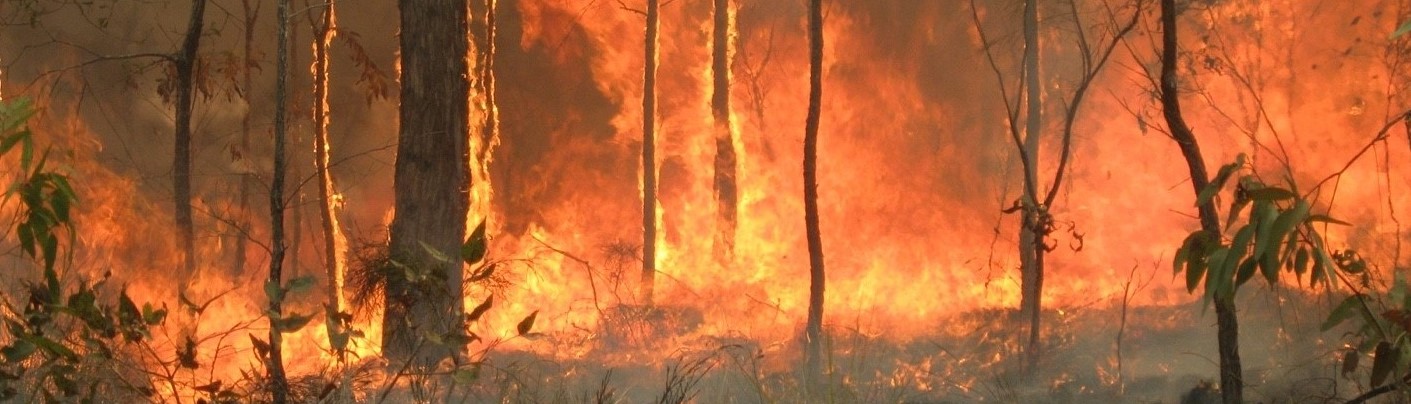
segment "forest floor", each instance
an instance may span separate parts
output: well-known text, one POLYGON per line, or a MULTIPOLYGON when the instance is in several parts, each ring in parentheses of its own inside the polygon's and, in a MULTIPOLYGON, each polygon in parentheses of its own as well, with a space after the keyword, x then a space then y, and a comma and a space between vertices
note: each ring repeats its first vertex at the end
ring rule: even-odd
MULTIPOLYGON (((949 403, 988 402, 1065 403, 1199 403, 1200 394, 1218 383, 1214 313, 1197 302, 1172 306, 1121 307, 1113 304, 1055 308, 1045 311, 1042 355, 1035 372, 1023 371, 1020 348, 1025 329, 1011 310, 983 310, 938 320, 934 334, 902 339, 833 324, 828 342, 830 378, 823 396, 831 403, 949 403)), ((491 353, 475 382, 455 396, 468 402, 514 402, 543 403, 618 402, 630 403, 673 402, 744 403, 807 402, 798 381, 799 345, 793 341, 763 342, 728 336, 655 336, 648 340, 601 333, 590 339, 542 341, 553 348, 537 352, 502 350, 491 353), (580 352, 569 359, 553 353, 565 350, 580 352)), ((1370 357, 1352 374, 1340 373, 1348 343, 1358 343, 1346 330, 1319 331, 1333 300, 1325 293, 1274 291, 1262 286, 1245 288, 1240 297, 1240 333, 1247 401, 1269 403, 1341 402, 1369 388, 1370 357)))

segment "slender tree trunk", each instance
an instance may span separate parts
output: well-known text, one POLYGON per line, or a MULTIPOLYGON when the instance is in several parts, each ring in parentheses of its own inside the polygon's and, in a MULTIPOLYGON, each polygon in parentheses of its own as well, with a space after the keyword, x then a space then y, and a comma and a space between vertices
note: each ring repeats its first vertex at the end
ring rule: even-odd
MULTIPOLYGON (((1040 225, 1038 207, 1040 199, 1037 188, 1025 186, 1023 192, 1024 203, 1028 208, 1024 210, 1021 222, 1019 250, 1021 259, 1021 313, 1028 317, 1029 339, 1025 348, 1026 366, 1031 372, 1036 367, 1040 352, 1040 339, 1042 306, 1041 302, 1043 278, 1043 256, 1045 252, 1041 231, 1036 227, 1040 225)), ((1042 131, 1042 88, 1039 69, 1038 0, 1025 0, 1023 29, 1025 42, 1024 55, 1024 72, 1027 108, 1024 145, 1028 161, 1024 174, 1028 179, 1025 184, 1038 184, 1039 141, 1042 131)))
POLYGON ((175 206, 175 219, 179 228, 184 256, 182 272, 178 279, 178 291, 184 292, 196 270, 198 260, 194 240, 194 226, 191 202, 191 129, 192 111, 194 106, 193 89, 194 69, 197 64, 199 45, 203 23, 206 0, 193 0, 189 23, 180 53, 176 59, 177 97, 176 102, 173 169, 173 183, 175 206))
POLYGON ((336 192, 329 168, 330 142, 328 131, 329 119, 328 87, 329 71, 328 48, 335 34, 335 1, 329 0, 315 31, 313 72, 314 76, 314 125, 315 165, 316 175, 319 181, 319 203, 324 245, 324 258, 328 281, 327 293, 328 301, 334 312, 341 312, 346 305, 342 290, 345 267, 345 254, 347 243, 338 220, 338 203, 335 198, 336 192))
MULTIPOLYGON (((253 91, 252 71, 255 64, 253 54, 254 32, 260 3, 256 0, 242 0, 244 20, 245 24, 242 78, 247 110, 242 119, 238 153, 241 167, 252 167, 250 152, 250 119, 253 106, 250 98, 253 91)), ((235 222, 243 229, 249 229, 249 222, 243 212, 249 212, 249 204, 252 176, 252 172, 242 169, 239 175, 239 208, 242 213, 235 222)), ((242 234, 238 235, 235 244, 234 275, 242 275, 245 270, 248 240, 242 229, 242 234)))
POLYGON ((823 24, 821 0, 810 0, 808 22, 810 66, 810 89, 804 141, 803 171, 806 232, 810 263, 810 294, 805 335, 805 363, 806 381, 810 387, 820 386, 822 379, 822 326, 825 284, 825 270, 818 207, 817 160, 817 147, 820 122, 822 89, 823 24))
MULTIPOLYGON (((268 282, 277 285, 283 285, 282 274, 286 250, 284 235, 284 200, 285 164, 286 108, 285 101, 287 90, 288 62, 288 43, 284 39, 288 37, 289 14, 289 0, 280 0, 278 4, 277 21, 278 40, 275 99, 273 172, 269 198, 272 235, 272 254, 270 264, 268 282)), ((270 355, 266 366, 275 403, 286 403, 289 388, 282 361, 282 331, 274 325, 274 320, 282 315, 282 296, 275 296, 268 302, 271 322, 269 331, 270 355)))
POLYGON ((718 219, 718 229, 715 240, 715 252, 720 262, 731 263, 733 259, 738 203, 736 175, 737 169, 737 157, 735 151, 735 135, 731 121, 730 100, 730 64, 732 49, 730 33, 732 29, 732 18, 728 0, 714 0, 712 64, 713 82, 712 106, 716 147, 714 185, 717 199, 718 219))
MULTIPOLYGON (((1164 118, 1187 163, 1190 172, 1193 195, 1197 195, 1209 185, 1210 181, 1196 137, 1183 118, 1179 98, 1177 61, 1178 42, 1175 0, 1161 0, 1161 21, 1163 33, 1162 41, 1163 45, 1161 61, 1160 93, 1164 118)), ((1224 403, 1242 403, 1242 369, 1238 349, 1238 326, 1235 303, 1232 293, 1214 296, 1217 319, 1221 388, 1224 403)), ((1207 201, 1197 207, 1202 229, 1210 234, 1220 235, 1219 216, 1213 201, 1207 201)))
POLYGON ((646 19, 644 84, 643 97, 643 148, 642 152, 643 204, 643 258, 641 283, 642 288, 643 304, 649 306, 653 305, 657 230, 656 213, 657 187, 655 153, 655 89, 657 57, 658 12, 659 0, 647 0, 646 19))
POLYGON ((400 124, 394 179, 396 213, 390 228, 392 258, 425 274, 427 280, 414 282, 394 270, 387 278, 383 334, 383 355, 393 363, 411 361, 419 367, 433 366, 442 359, 457 354, 456 348, 428 342, 420 336, 463 333, 462 263, 457 259, 447 262, 439 261, 427 250, 431 249, 446 257, 459 257, 464 238, 469 196, 469 125, 468 8, 465 0, 399 0, 401 73, 400 124))

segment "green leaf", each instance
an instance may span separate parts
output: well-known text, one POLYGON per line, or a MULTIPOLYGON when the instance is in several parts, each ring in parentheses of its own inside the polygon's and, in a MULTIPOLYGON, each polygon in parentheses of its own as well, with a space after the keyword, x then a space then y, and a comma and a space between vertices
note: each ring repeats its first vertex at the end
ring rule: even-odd
POLYGON ((160 309, 156 309, 149 303, 144 303, 143 310, 143 319, 148 325, 155 326, 163 323, 167 315, 167 309, 164 307, 160 309))
POLYGON ((42 349, 54 355, 60 356, 68 360, 73 361, 78 360, 78 355, 71 349, 53 340, 41 335, 27 335, 22 337, 42 349))
POLYGON ((1237 287, 1243 284, 1251 278, 1252 278, 1257 265, 1257 260, 1253 257, 1246 259, 1239 265, 1236 275, 1235 287, 1237 287))
POLYGON ((289 333, 297 331, 305 326, 312 319, 312 315, 304 315, 293 313, 278 319, 271 318, 271 322, 277 331, 284 333, 289 333))
POLYGON ((1251 259, 1258 259, 1261 271, 1265 278, 1271 286, 1277 284, 1278 280, 1280 266, 1280 255, 1276 252, 1271 251, 1261 257, 1257 256, 1251 259))
POLYGON ((1287 210, 1283 211, 1273 223, 1269 231, 1271 240, 1282 240, 1299 224, 1303 222, 1306 217, 1311 207, 1307 200, 1298 200, 1293 207, 1287 210))
POLYGON ((0 354, 3 354, 8 363, 14 363, 22 361, 26 359, 38 350, 38 346, 24 339, 17 339, 11 344, 0 349, 0 354))
POLYGON ((1186 271, 1186 280, 1188 292, 1193 292, 1199 286, 1207 266, 1202 262, 1198 260, 1190 260, 1186 271))
POLYGON ((462 246, 460 252, 462 260, 467 264, 472 265, 483 260, 487 253, 488 249, 488 240, 486 236, 486 223, 483 219, 475 229, 462 246))
POLYGON ((493 294, 486 298, 483 302, 475 307, 466 317, 466 321, 467 323, 476 321, 484 315, 493 305, 493 294))
POLYGON ((1349 223, 1341 220, 1336 219, 1324 214, 1314 214, 1307 217, 1307 222, 1313 223, 1314 222, 1319 222, 1336 224, 1346 226, 1353 226, 1349 223))
POLYGON ((1246 192, 1249 198, 1258 201, 1276 201, 1292 199, 1298 196, 1289 190, 1276 187, 1265 187, 1260 189, 1247 190, 1246 192))
POLYGON ((314 276, 302 276, 289 281, 285 289, 287 293, 302 293, 311 289, 316 283, 314 276))
POLYGON ((1271 253, 1277 253, 1279 243, 1282 243, 1282 238, 1273 234, 1272 229, 1278 215, 1277 210, 1272 202, 1266 201, 1260 201, 1255 203, 1254 211, 1251 214, 1251 224, 1257 224, 1255 244, 1254 256, 1258 257, 1271 253))
POLYGON ((1389 39, 1395 39, 1410 32, 1411 32, 1411 21, 1409 21, 1404 23, 1395 30, 1389 37, 1389 39))
POLYGON ((1381 386, 1385 381, 1395 367, 1398 355, 1396 353, 1391 344, 1386 341, 1382 341, 1377 344, 1374 352, 1372 372, 1371 375, 1371 386, 1381 386))
MULTIPOLYGON (((1242 210, 1251 203, 1251 199, 1236 197, 1232 203, 1227 218, 1224 230, 1227 232, 1238 219, 1242 210)), ((1251 220, 1253 220, 1253 216, 1251 216, 1251 220)))
POLYGON ((424 242, 418 241, 420 245, 429 256, 433 259, 438 262, 445 263, 449 263, 454 262, 443 253, 430 245, 424 242))
POLYGON ((1234 173, 1243 165, 1246 158, 1245 154, 1241 153, 1237 157, 1235 162, 1222 166, 1213 180, 1199 192, 1195 206, 1198 207, 1208 203, 1225 185, 1234 173))
POLYGON ((278 283, 273 280, 267 280, 264 285, 264 291, 267 298, 270 302, 282 302, 284 294, 284 290, 278 283))
POLYGON ((252 344, 252 346, 255 350, 259 358, 264 359, 268 357, 272 347, 269 343, 259 338, 252 334, 248 334, 252 344))
POLYGON ((1334 308, 1330 313, 1328 317, 1321 325, 1321 331, 1326 332, 1336 327, 1346 320, 1351 318, 1357 314, 1360 305, 1362 296, 1359 294, 1354 294, 1347 297, 1334 308))
POLYGON ((460 384, 470 384, 478 379, 480 367, 476 364, 467 368, 460 368, 451 373, 454 381, 460 384))
POLYGON ((518 323, 517 328, 518 333, 521 337, 530 332, 534 324, 535 320, 537 316, 538 310, 537 309, 518 323))

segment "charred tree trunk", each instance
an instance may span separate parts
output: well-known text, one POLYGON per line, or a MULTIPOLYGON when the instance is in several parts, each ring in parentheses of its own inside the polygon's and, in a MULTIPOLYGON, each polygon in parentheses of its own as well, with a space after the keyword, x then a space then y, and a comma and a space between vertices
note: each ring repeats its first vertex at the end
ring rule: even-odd
POLYGON ((184 257, 182 271, 178 279, 178 291, 184 292, 196 270, 197 258, 194 237, 194 225, 191 202, 191 123, 194 104, 193 94, 194 88, 194 69, 197 64, 199 45, 202 29, 206 0, 193 0, 188 26, 180 53, 176 58, 175 69, 177 84, 173 168, 173 185, 175 205, 175 220, 179 229, 184 257))
POLYGON ((387 277, 383 331, 383 353, 392 363, 411 361, 420 367, 429 366, 456 353, 450 347, 426 343, 420 336, 426 333, 441 335, 462 331, 462 266, 458 258, 448 262, 438 261, 426 248, 432 249, 447 257, 460 257, 468 208, 468 147, 469 129, 468 8, 465 0, 399 0, 401 73, 400 124, 394 179, 396 213, 390 228, 392 257, 424 274, 426 281, 415 281, 392 270, 387 277))
POLYGON ((316 176, 319 182, 319 206, 324 244, 323 249, 328 286, 326 292, 333 312, 341 312, 346 305, 342 291, 345 262, 344 255, 348 245, 338 220, 336 194, 332 176, 329 170, 330 141, 328 132, 329 118, 328 89, 329 71, 328 48, 335 34, 335 1, 329 0, 316 26, 313 56, 314 94, 314 143, 316 176))
POLYGON ((715 240, 717 258, 726 263, 733 262, 734 248, 738 209, 737 173, 737 158, 735 150, 735 135, 731 121, 730 102, 730 64, 732 49, 730 34, 732 23, 732 18, 728 0, 714 0, 712 61, 713 89, 711 104, 714 122, 715 146, 716 144, 714 186, 717 198, 718 220, 718 229, 715 240))
MULTIPOLYGON (((1188 165, 1193 191, 1196 196, 1209 185, 1210 181, 1196 137, 1184 120, 1179 100, 1177 62, 1178 38, 1177 34, 1176 9, 1174 0, 1161 0, 1162 49, 1160 85, 1160 95, 1164 117, 1173 138, 1178 145, 1188 165)), ((1224 403, 1242 403, 1242 369, 1238 348, 1238 323, 1233 293, 1216 295, 1214 299, 1217 318, 1221 389, 1222 398, 1224 403)), ((1197 206, 1202 229, 1210 234, 1220 234, 1219 215, 1212 199, 1197 206)))
POLYGON ((805 223, 810 265, 810 294, 805 335, 805 367, 806 381, 810 387, 818 386, 822 381, 822 323, 825 287, 825 270, 818 209, 817 160, 817 147, 821 112, 823 39, 822 0, 810 0, 808 24, 810 67, 810 88, 804 140, 803 172, 804 180, 805 223))
MULTIPOLYGON (((276 73, 273 170, 269 196, 272 237, 271 246, 272 248, 268 282, 277 285, 282 285, 283 266, 287 246, 284 237, 284 196, 285 168, 286 108, 285 101, 287 90, 288 62, 288 43, 284 39, 288 37, 289 14, 289 0, 280 0, 278 4, 277 19, 278 43, 276 73)), ((266 365, 274 403, 286 403, 289 387, 282 361, 282 331, 275 323, 282 312, 282 296, 272 296, 269 303, 270 321, 269 339, 270 350, 266 365)))
MULTIPOLYGON (((1019 248, 1021 263, 1021 312, 1028 319, 1029 339, 1025 349, 1026 367, 1032 372, 1036 366, 1040 353, 1041 298, 1043 281, 1043 255, 1046 251, 1041 227, 1040 208, 1037 186, 1025 186, 1023 190, 1024 208, 1021 223, 1019 248)), ((1024 83, 1026 91, 1026 112, 1024 144, 1019 146, 1025 149, 1028 162, 1024 171, 1026 178, 1025 184, 1038 184, 1039 142, 1042 130, 1042 90, 1039 67, 1038 10, 1037 0, 1025 0, 1023 29, 1025 42, 1024 55, 1024 83)))
POLYGON ((657 55, 658 14, 659 0, 647 0, 646 17, 644 85, 643 94, 643 148, 642 152, 643 224, 643 246, 641 286, 643 304, 649 306, 653 305, 657 229, 656 214, 657 187, 655 153, 655 90, 657 55))

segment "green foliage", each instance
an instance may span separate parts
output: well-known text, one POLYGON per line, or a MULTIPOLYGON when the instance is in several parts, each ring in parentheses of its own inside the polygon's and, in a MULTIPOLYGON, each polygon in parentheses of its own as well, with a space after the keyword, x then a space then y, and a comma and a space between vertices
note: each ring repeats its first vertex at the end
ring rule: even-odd
POLYGON ((75 237, 70 209, 78 200, 67 175, 53 171, 47 165, 49 153, 47 148, 36 162, 33 135, 24 124, 35 113, 28 101, 20 100, 0 104, 0 156, 9 155, 18 145, 20 178, 5 190, 3 204, 17 199, 20 220, 15 233, 23 253, 38 262, 42 268, 42 281, 29 283, 27 303, 21 310, 11 307, 0 317, 10 339, 0 350, 0 400, 18 398, 21 387, 47 402, 73 400, 92 401, 98 391, 116 387, 144 396, 154 393, 150 387, 127 384, 109 386, 104 380, 83 380, 88 385, 80 386, 80 373, 114 360, 116 349, 125 345, 142 343, 152 338, 150 327, 163 324, 168 310, 144 303, 140 308, 124 290, 118 291, 116 306, 101 299, 105 278, 92 286, 80 279, 76 288, 67 292, 61 284, 57 266, 60 242, 59 230, 64 229, 70 247, 75 237))
MULTIPOLYGON (((1219 235, 1203 229, 1195 231, 1188 235, 1174 256, 1173 269, 1177 275, 1185 274, 1188 291, 1193 292, 1202 286, 1206 303, 1217 297, 1232 295, 1258 272, 1269 285, 1276 285, 1283 271, 1302 282, 1306 273, 1310 286, 1331 285, 1338 269, 1350 274, 1361 273, 1365 266, 1356 255, 1348 256, 1348 252, 1328 252, 1316 224, 1346 224, 1325 214, 1311 214, 1312 203, 1298 194, 1295 188, 1283 188, 1266 184, 1253 174, 1240 176, 1232 192, 1232 198, 1219 235), (1345 257, 1341 261, 1332 257, 1345 257), (1312 271, 1308 272, 1311 259, 1312 271)), ((1247 170, 1245 155, 1240 154, 1235 161, 1222 167, 1212 182, 1197 195, 1197 206, 1212 202, 1236 175, 1247 170)))

